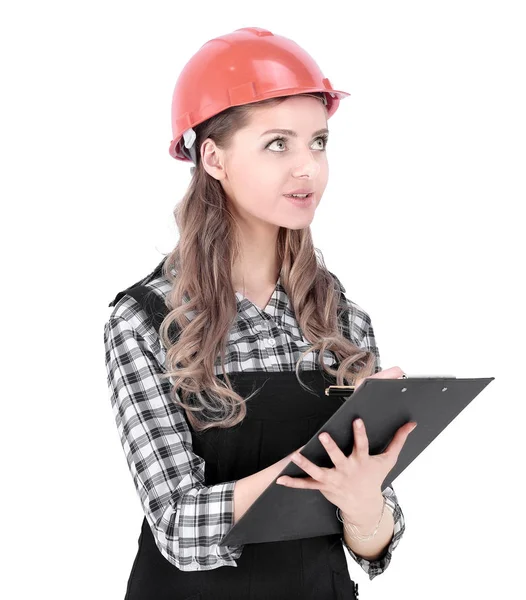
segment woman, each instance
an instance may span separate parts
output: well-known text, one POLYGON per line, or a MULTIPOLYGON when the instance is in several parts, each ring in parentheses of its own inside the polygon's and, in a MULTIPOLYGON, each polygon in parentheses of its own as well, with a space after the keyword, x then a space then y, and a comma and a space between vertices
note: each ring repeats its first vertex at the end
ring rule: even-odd
POLYGON ((281 485, 319 490, 333 504, 343 525, 341 534, 240 546, 223 546, 219 542, 255 500, 339 406, 341 400, 322 395, 327 382, 355 385, 368 376, 397 378, 403 373, 397 366, 382 372, 371 320, 363 309, 345 297, 343 286, 316 255, 309 227, 328 181, 327 122, 347 93, 334 91, 312 58, 293 41, 260 28, 245 28, 209 41, 190 59, 177 80, 172 103, 173 138, 169 150, 175 159, 194 163, 189 189, 174 213, 181 237, 175 248, 150 275, 116 295, 104 333, 108 379, 116 422, 133 479, 145 514, 137 554, 128 583, 126 599, 308 599, 357 598, 357 587, 349 576, 343 546, 372 579, 386 569, 406 525, 392 486, 380 491, 414 423, 401 426, 384 454, 369 457, 366 431, 355 424, 353 453, 346 457, 333 441, 322 442, 335 467, 322 469, 306 460, 297 463, 308 476, 278 480, 281 485))

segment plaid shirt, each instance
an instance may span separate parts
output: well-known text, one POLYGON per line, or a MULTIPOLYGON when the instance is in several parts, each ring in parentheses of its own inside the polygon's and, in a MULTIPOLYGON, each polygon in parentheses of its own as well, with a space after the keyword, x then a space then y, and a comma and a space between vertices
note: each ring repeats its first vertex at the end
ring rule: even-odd
MULTIPOLYGON (((147 323, 144 312, 133 298, 125 294, 115 305, 104 327, 105 356, 111 404, 121 442, 138 496, 160 552, 172 564, 182 571, 210 570, 223 566, 237 566, 235 559, 240 557, 244 546, 218 546, 219 542, 233 524, 234 492, 235 481, 205 486, 205 460, 193 452, 191 434, 183 413, 170 399, 171 379, 159 379, 159 373, 165 373, 165 349, 155 329, 147 323)), ((225 367, 229 373, 248 370, 275 371, 293 370, 300 354, 310 345, 303 337, 286 293, 279 280, 268 304, 263 311, 236 291, 238 314, 227 343, 225 367)), ((370 561, 355 554, 341 538, 350 555, 372 579, 385 571, 405 529, 404 517, 393 488, 387 486, 383 493, 392 509, 395 523, 393 539, 381 558, 370 561)), ((379 354, 370 317, 360 306, 346 298, 349 309, 350 332, 343 324, 343 334, 360 348, 372 351, 377 359, 375 373, 381 370, 379 354)), ((170 282, 161 276, 146 281, 145 285, 164 298, 170 289, 170 282)), ((305 355, 303 369, 317 369, 319 350, 305 355)), ((336 356, 327 350, 324 356, 328 364, 336 363, 336 356)), ((216 375, 221 373, 219 356, 215 366, 216 375)), ((193 313, 189 311, 186 316, 193 319, 193 313)), ((342 283, 334 276, 344 293, 342 283)))

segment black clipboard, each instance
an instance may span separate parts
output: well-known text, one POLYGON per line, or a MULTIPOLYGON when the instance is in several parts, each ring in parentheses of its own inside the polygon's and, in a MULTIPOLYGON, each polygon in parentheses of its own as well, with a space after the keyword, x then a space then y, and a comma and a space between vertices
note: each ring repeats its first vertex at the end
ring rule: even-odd
MULTIPOLYGON (((333 467, 332 461, 317 436, 323 431, 328 432, 347 457, 353 450, 352 422, 359 417, 364 421, 369 441, 369 454, 374 455, 384 452, 398 429, 410 420, 419 424, 409 435, 395 465, 382 484, 383 492, 468 405, 494 378, 463 378, 435 376, 419 376, 402 379, 364 379, 357 389, 345 385, 349 395, 340 407, 304 446, 300 453, 320 467, 333 467)), ((336 515, 335 505, 330 502, 318 490, 296 489, 274 483, 280 476, 305 477, 307 473, 290 461, 277 477, 258 497, 239 520, 218 543, 227 546, 289 540, 341 533, 343 527, 336 515)))

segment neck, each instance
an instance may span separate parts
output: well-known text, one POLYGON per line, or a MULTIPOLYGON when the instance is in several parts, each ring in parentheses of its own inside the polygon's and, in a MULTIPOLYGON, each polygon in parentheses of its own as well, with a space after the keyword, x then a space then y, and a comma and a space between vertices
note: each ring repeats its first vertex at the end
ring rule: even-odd
POLYGON ((240 237, 241 253, 232 268, 232 281, 235 290, 243 292, 247 290, 258 292, 274 286, 278 280, 281 267, 277 255, 277 235, 280 228, 276 227, 271 230, 267 228, 263 230, 253 230, 249 232, 242 233, 240 237))

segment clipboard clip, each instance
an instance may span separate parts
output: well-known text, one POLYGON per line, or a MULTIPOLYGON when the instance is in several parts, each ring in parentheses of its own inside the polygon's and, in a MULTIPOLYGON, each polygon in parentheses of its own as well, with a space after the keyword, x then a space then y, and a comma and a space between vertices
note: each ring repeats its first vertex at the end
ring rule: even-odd
MULTIPOLYGON (((340 386, 336 385, 332 385, 325 389, 325 395, 330 396, 334 396, 338 397, 349 396, 355 391, 355 386, 350 386, 344 385, 340 386)), ((404 374, 398 379, 408 379, 408 375, 404 374)))
POLYGON ((330 396, 335 396, 339 397, 351 395, 355 390, 355 386, 342 386, 332 385, 325 389, 325 395, 330 396))

